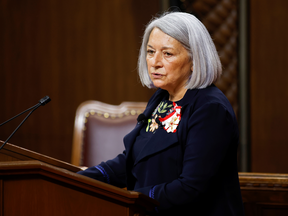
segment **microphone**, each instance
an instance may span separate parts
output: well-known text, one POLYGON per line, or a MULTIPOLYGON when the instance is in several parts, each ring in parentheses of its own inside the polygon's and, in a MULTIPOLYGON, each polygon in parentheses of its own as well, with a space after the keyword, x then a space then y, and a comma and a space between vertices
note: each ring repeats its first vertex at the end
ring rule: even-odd
POLYGON ((43 106, 50 102, 52 100, 48 97, 50 96, 47 96, 43 97, 43 98, 39 100, 39 103, 43 106))
POLYGON ((147 121, 147 118, 144 113, 142 113, 137 117, 137 121, 139 125, 140 123, 145 121, 146 119, 147 121))
POLYGON ((27 119, 38 107, 43 106, 51 101, 52 100, 48 97, 50 96, 45 96, 45 97, 39 100, 39 103, 15 116, 8 120, 0 124, 0 126, 4 125, 5 124, 19 116, 30 110, 32 110, 24 119, 13 132, 2 145, 0 148, 0 150, 2 149, 9 140, 21 126, 27 119))

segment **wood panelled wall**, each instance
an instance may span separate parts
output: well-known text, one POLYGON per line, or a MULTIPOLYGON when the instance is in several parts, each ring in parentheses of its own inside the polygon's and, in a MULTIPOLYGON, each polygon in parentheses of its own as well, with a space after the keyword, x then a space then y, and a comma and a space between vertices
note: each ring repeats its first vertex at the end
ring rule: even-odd
MULTIPOLYGON (((159 10, 159 2, 152 0, 139 1, 129 0, 111 0, 107 1, 93 0, 80 1, 76 0, 17 0, 0 0, 0 79, 1 83, 0 90, 0 123, 37 103, 39 99, 49 94, 52 102, 34 112, 9 142, 58 159, 70 162, 74 119, 77 106, 85 100, 96 100, 113 104, 119 104, 123 101, 147 101, 154 92, 142 86, 139 81, 136 68, 138 51, 140 47, 141 37, 145 25, 159 10)), ((24 117, 23 116, 1 127, 0 132, 0 139, 5 140, 12 132, 24 117)))
MULTIPOLYGON (((247 56, 250 65, 248 73, 250 88, 249 101, 250 125, 249 129, 250 137, 250 170, 254 172, 263 172, 288 173, 288 164, 287 160, 288 144, 288 78, 287 67, 288 69, 288 1, 284 0, 277 0, 273 1, 265 0, 242 0, 247 1, 249 13, 247 27, 249 31, 248 35, 249 45, 247 56)), ((219 51, 224 68, 222 77, 218 83, 219 88, 224 92, 231 102, 236 113, 238 109, 238 83, 241 82, 238 78, 238 58, 237 54, 238 50, 238 30, 237 21, 240 1, 234 0, 186 0, 181 3, 182 9, 195 14, 199 17, 209 30, 219 51)))
POLYGON ((251 171, 256 172, 271 172, 288 173, 288 159, 287 155, 288 149, 288 74, 288 12, 288 0, 276 0, 272 1, 266 0, 250 0, 250 32, 249 36, 250 40, 250 92, 251 138, 251 171))
POLYGON ((187 0, 183 2, 182 7, 185 12, 191 13, 198 17, 203 23, 205 25, 211 36, 219 54, 222 65, 223 70, 222 75, 215 84, 226 96, 230 102, 235 112, 236 116, 238 116, 238 8, 238 1, 236 0, 187 0))
MULTIPOLYGON (((29 149, 66 161, 70 162, 74 117, 77 106, 83 101, 93 99, 117 105, 123 101, 147 101, 153 92, 141 86, 138 79, 136 69, 138 51, 144 26, 159 10, 159 1, 148 0, 144 1, 122 0, 112 0, 108 1, 92 0, 81 1, 71 0, 17 0, 0 0, 0 92, 0 122, 4 121, 38 102, 43 96, 48 95, 53 99, 49 104, 38 109, 19 130, 10 142, 29 149)), ((250 30, 249 35, 250 46, 249 55, 250 68, 249 72, 250 82, 251 172, 288 172, 288 165, 286 161, 288 149, 288 112, 288 87, 287 83, 288 77, 286 71, 288 67, 288 31, 287 20, 288 0, 249 0, 250 15, 248 24, 250 30)), ((21 117, 0 128, 0 139, 5 140, 21 121, 21 117)), ((227 5, 231 0, 206 0, 207 4, 219 2, 227 5)))

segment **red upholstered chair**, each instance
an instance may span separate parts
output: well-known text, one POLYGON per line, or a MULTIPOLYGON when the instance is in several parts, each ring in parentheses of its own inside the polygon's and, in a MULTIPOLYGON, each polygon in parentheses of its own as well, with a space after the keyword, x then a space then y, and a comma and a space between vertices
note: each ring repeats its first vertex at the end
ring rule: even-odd
POLYGON ((146 102, 124 102, 117 106, 107 104, 97 101, 87 101, 80 104, 76 112, 73 140, 72 155, 72 159, 71 163, 78 166, 88 166, 86 167, 97 165, 101 162, 115 157, 124 150, 123 137, 134 128, 137 123, 137 118, 144 110, 146 106, 146 102))

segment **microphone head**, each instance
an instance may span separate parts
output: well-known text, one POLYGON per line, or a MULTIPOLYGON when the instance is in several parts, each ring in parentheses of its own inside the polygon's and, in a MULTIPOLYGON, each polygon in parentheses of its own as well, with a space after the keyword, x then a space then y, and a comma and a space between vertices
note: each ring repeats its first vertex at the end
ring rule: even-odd
POLYGON ((146 117, 142 112, 137 118, 137 122, 138 122, 142 121, 146 119, 146 117))
POLYGON ((43 106, 50 102, 51 100, 49 96, 47 96, 43 97, 43 98, 39 100, 39 103, 43 106))

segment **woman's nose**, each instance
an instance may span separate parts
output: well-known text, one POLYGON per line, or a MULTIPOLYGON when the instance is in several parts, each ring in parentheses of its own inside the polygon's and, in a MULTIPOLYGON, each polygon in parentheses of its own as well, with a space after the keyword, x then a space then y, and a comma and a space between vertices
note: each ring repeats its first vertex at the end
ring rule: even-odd
POLYGON ((152 64, 153 67, 161 67, 163 65, 162 60, 162 58, 161 53, 158 53, 156 52, 153 57, 152 64))

